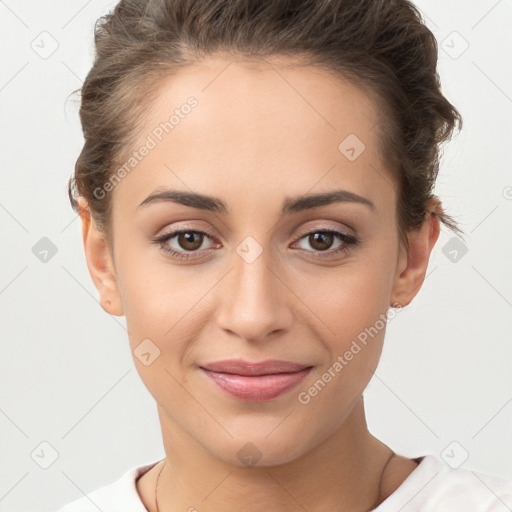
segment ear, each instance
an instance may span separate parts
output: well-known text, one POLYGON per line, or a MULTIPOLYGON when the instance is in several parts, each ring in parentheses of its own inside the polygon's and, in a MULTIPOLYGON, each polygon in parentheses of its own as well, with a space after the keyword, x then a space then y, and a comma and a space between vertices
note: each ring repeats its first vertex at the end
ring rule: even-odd
POLYGON ((82 225, 82 234, 85 253, 88 269, 94 283, 99 293, 101 307, 109 314, 117 316, 123 316, 124 312, 119 293, 113 262, 109 248, 104 236, 97 228, 91 215, 90 210, 85 200, 79 199, 79 209, 82 225))
POLYGON ((442 211, 441 203, 436 196, 428 203, 428 210, 421 228, 408 234, 409 246, 408 253, 405 247, 401 247, 398 262, 396 274, 391 297, 391 305, 403 307, 407 306, 417 294, 423 284, 431 252, 438 239, 440 230, 440 222, 437 214, 442 211))

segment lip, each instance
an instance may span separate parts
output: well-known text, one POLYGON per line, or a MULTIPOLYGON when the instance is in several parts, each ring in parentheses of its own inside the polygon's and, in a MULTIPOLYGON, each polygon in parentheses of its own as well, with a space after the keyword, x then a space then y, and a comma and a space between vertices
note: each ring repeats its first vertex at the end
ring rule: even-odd
POLYGON ((274 399, 299 384, 311 370, 312 366, 293 362, 277 360, 269 360, 258 362, 238 360, 227 360, 210 363, 200 366, 201 371, 222 390, 231 396, 241 400, 259 402, 274 399))

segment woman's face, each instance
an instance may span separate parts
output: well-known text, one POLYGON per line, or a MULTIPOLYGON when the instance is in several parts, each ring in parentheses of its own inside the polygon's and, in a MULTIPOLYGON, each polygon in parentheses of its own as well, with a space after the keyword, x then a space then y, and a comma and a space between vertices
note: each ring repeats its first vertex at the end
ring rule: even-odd
MULTIPOLYGON (((216 457, 240 466, 247 457, 268 465, 290 461, 312 449, 340 428, 361 396, 378 363, 384 337, 386 312, 403 291, 407 257, 399 248, 395 207, 397 198, 395 184, 378 151, 377 107, 356 87, 313 68, 285 66, 285 60, 271 59, 272 65, 223 60, 220 56, 180 71, 165 80, 144 121, 129 173, 112 189, 113 263, 110 268, 116 285, 101 292, 111 300, 110 314, 125 314, 137 371, 158 405, 163 428, 193 440, 216 457), (278 359, 307 369, 268 377, 269 368, 258 369, 259 376, 232 376, 245 371, 229 365, 217 373, 204 369, 210 364, 235 359, 251 363, 278 359), (169 199, 150 199, 153 194, 167 194, 169 199)), ((399 301, 405 306, 415 293, 411 277, 408 299, 399 301)))

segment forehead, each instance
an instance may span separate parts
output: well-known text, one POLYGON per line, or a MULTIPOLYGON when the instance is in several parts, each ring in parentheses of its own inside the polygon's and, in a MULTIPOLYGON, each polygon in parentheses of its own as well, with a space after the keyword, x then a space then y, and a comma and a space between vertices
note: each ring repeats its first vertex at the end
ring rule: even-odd
POLYGON ((259 61, 216 56, 207 58, 193 65, 187 66, 160 80, 154 100, 149 104, 134 149, 142 146, 149 136, 155 145, 125 181, 142 197, 150 188, 166 182, 175 186, 177 175, 186 176, 186 182, 181 184, 202 192, 214 190, 239 190, 242 185, 266 195, 270 183, 276 190, 282 185, 292 194, 306 192, 322 179, 322 187, 339 186, 343 180, 353 192, 367 195, 377 180, 382 187, 384 171, 377 138, 378 106, 366 93, 351 82, 318 67, 309 66, 295 59, 275 57, 259 61), (196 102, 193 108, 187 107, 191 98, 196 102))
POLYGON ((378 107, 361 88, 344 78, 317 66, 308 65, 300 59, 278 56, 250 60, 225 56, 211 56, 191 65, 178 69, 175 73, 160 80, 157 86, 156 98, 149 107, 146 117, 148 122, 145 127, 147 132, 158 118, 164 117, 193 95, 200 104, 199 116, 192 116, 191 125, 196 117, 198 129, 212 121, 224 129, 231 127, 238 132, 240 126, 248 129, 266 127, 262 132, 268 132, 280 126, 294 127, 293 122, 299 120, 309 125, 301 127, 304 133, 316 131, 320 128, 342 135, 348 128, 363 136, 369 124, 373 127, 378 119, 378 107), (220 118, 216 117, 220 111, 224 115, 220 118))

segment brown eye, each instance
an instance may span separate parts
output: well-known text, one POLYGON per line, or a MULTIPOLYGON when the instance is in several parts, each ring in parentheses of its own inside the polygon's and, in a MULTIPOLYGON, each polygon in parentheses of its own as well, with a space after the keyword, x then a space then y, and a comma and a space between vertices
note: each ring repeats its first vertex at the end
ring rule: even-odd
POLYGON ((308 240, 311 247, 317 250, 321 251, 326 250, 330 248, 334 240, 334 236, 332 232, 318 232, 310 234, 308 240))
POLYGON ((360 242, 359 238, 350 234, 335 230, 323 229, 319 229, 305 234, 299 239, 298 246, 313 258, 324 258, 335 257, 349 251, 350 248, 355 248, 360 242))
POLYGON ((192 251, 196 250, 200 248, 203 242, 204 238, 204 234, 200 232, 190 231, 180 232, 177 236, 177 241, 180 247, 181 248, 188 251, 192 251))
POLYGON ((163 251, 174 258, 181 260, 187 260, 196 259, 204 256, 207 250, 215 246, 214 240, 213 236, 201 231, 183 229, 164 234, 154 239, 154 243, 158 244, 163 251))

